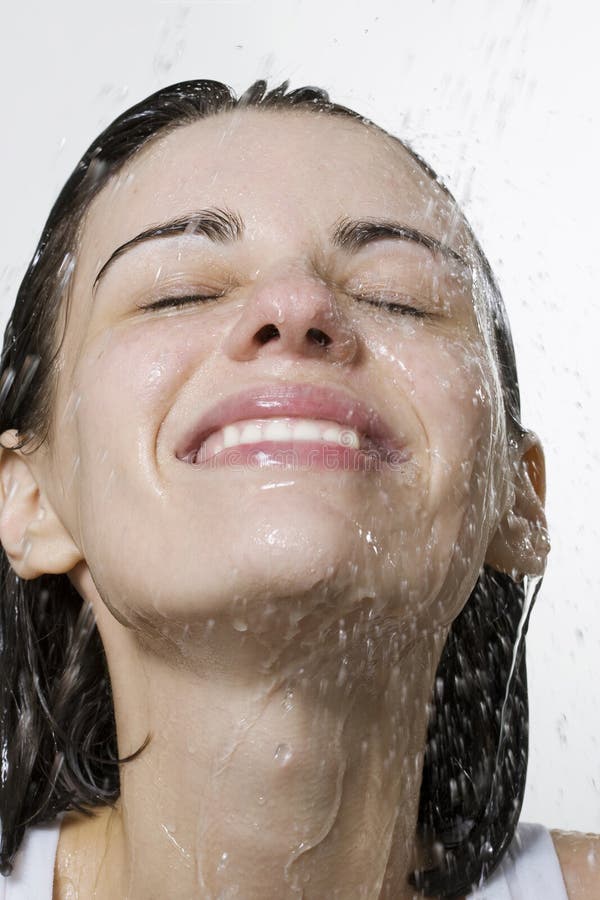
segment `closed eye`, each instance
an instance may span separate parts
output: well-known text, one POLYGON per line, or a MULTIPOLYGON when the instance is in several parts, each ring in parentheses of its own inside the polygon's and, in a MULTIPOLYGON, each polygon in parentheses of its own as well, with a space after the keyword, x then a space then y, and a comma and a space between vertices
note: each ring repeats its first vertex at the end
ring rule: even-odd
MULTIPOLYGON (((377 307, 385 309, 395 314, 410 315, 417 318, 431 317, 431 313, 413 306, 408 303, 399 302, 399 299, 390 300, 380 296, 352 294, 353 298, 377 307)), ((177 307, 216 300, 222 297, 223 293, 212 295, 204 295, 200 294, 182 295, 162 298, 149 304, 138 305, 137 309, 148 310, 154 310, 177 307)))
POLYGON ((218 299, 224 294, 208 295, 192 294, 194 295, 182 295, 162 298, 149 304, 138 305, 137 308, 144 310, 153 310, 167 308, 172 308, 192 304, 198 302, 206 302, 218 299))
MULTIPOLYGON (((434 314, 418 308, 408 303, 402 302, 402 297, 396 295, 396 299, 392 300, 383 296, 371 295, 351 294, 355 299, 387 310, 395 314, 401 314, 410 315, 419 318, 425 318, 430 317, 434 314)), ((413 298, 407 297, 407 301, 413 298)))

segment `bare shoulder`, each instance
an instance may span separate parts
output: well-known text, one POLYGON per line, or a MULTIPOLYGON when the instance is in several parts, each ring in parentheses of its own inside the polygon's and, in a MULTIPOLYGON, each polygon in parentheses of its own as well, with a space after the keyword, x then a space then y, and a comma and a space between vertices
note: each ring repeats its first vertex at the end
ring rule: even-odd
POLYGON ((568 895, 569 900, 593 900, 600 896, 600 835, 587 833, 558 830, 551 830, 550 832, 561 867, 568 895))
POLYGON ((98 857, 102 847, 101 837, 111 810, 111 807, 95 807, 91 816, 74 810, 69 811, 64 815, 60 830, 55 861, 54 877, 53 900, 62 900, 67 897, 78 896, 92 896, 82 892, 85 877, 88 877, 98 864, 98 857), (76 893, 72 894, 75 887, 76 893))

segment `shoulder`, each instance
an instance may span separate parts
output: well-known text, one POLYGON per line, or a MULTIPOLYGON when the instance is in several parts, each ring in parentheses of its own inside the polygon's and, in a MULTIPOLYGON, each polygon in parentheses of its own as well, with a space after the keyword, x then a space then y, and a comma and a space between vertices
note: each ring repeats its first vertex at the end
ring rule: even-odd
POLYGON ((87 842, 86 835, 93 826, 93 820, 78 811, 70 810, 64 814, 59 837, 54 870, 54 879, 53 900, 68 896, 69 885, 79 885, 80 871, 83 865, 87 842))
POLYGON ((97 870, 104 847, 102 840, 111 811, 111 806, 90 808, 90 814, 72 810, 65 813, 62 822, 55 859, 53 900, 73 896, 73 886, 77 886, 77 896, 93 896, 87 880, 97 870))
POLYGON ((594 834, 559 830, 555 829, 550 832, 560 864, 568 895, 569 900, 592 900, 599 896, 600 880, 600 835, 594 834))

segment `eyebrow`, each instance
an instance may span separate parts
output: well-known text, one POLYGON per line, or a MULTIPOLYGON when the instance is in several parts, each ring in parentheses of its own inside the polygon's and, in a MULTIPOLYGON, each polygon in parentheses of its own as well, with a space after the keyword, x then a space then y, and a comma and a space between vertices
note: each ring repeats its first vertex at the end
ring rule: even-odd
MULTIPOLYGON (((117 248, 100 268, 92 286, 92 293, 96 291, 97 284, 113 262, 133 247, 151 240, 180 234, 191 235, 201 235, 216 243, 232 243, 243 238, 245 226, 241 216, 227 209, 209 208, 195 213, 183 215, 158 225, 149 227, 117 248)), ((334 247, 353 254, 368 244, 378 240, 393 239, 415 243, 425 247, 434 254, 440 254, 446 258, 467 265, 465 259, 450 246, 431 235, 397 221, 386 219, 351 219, 344 217, 335 224, 330 240, 334 247)))
POLYGON ((401 240, 416 243, 428 249, 434 254, 438 253, 447 258, 467 265, 466 260, 456 251, 447 244, 432 236, 415 228, 393 220, 383 219, 353 220, 344 218, 338 222, 332 236, 332 242, 334 246, 351 253, 376 240, 391 239, 401 240))
POLYGON ((117 248, 103 265, 97 274, 92 287, 93 293, 100 279, 104 275, 111 264, 131 248, 147 241, 179 234, 191 235, 200 234, 215 242, 226 243, 240 239, 243 235, 245 227, 242 218, 228 210, 211 208, 199 212, 185 215, 178 217, 156 226, 149 227, 117 248))

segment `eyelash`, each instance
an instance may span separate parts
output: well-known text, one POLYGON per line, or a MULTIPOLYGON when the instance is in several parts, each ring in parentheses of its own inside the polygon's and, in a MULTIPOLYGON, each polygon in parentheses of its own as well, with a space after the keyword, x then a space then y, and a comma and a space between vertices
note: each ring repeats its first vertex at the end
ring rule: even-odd
MULTIPOLYGON (((221 298, 223 294, 215 295, 186 295, 162 298, 150 304, 138 306, 140 310, 154 310, 166 308, 174 308, 190 304, 198 301, 205 302, 216 300, 221 298)), ((351 294, 356 299, 368 303, 378 308, 382 308, 395 314, 403 313, 418 318, 427 318, 432 314, 409 305, 400 304, 392 301, 387 302, 381 298, 365 295, 351 294)))
POLYGON ((218 299, 224 295, 218 294, 216 295, 184 295, 180 296, 166 297, 152 303, 144 305, 140 305, 136 308, 143 310, 153 310, 181 306, 198 301, 204 302, 218 299))
POLYGON ((424 318, 431 317, 432 314, 424 310, 419 309, 410 305, 389 301, 369 295, 361 295, 353 294, 354 299, 360 300, 376 307, 381 308, 396 314, 407 314, 416 318, 424 318))

